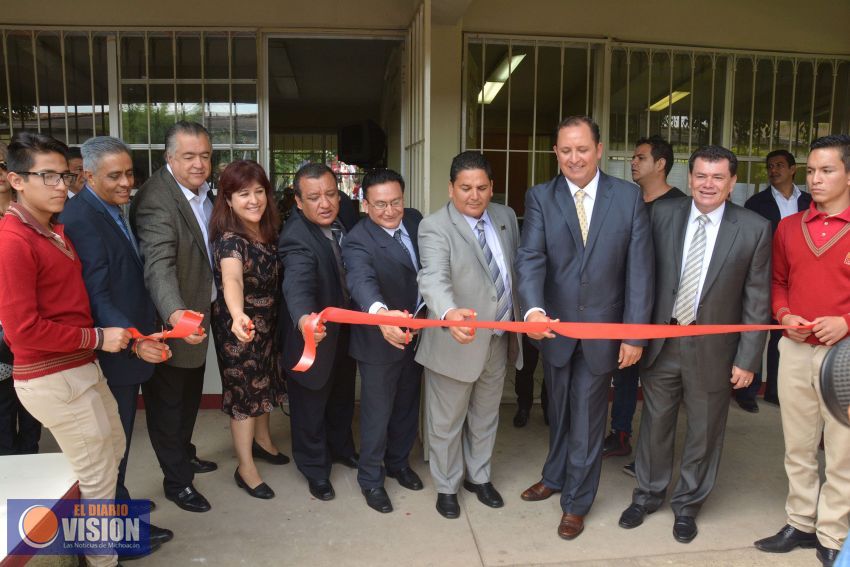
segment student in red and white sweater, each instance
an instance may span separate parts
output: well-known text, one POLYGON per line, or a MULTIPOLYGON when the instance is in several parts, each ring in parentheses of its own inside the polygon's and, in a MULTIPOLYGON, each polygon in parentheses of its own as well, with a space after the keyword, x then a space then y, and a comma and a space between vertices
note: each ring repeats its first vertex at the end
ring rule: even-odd
POLYGON ((787 552, 797 547, 817 548, 817 557, 825 567, 831 567, 847 535, 850 508, 850 431, 831 415, 821 397, 819 374, 825 355, 834 344, 847 336, 850 325, 850 135, 820 137, 812 143, 807 162, 807 182, 813 201, 809 209, 785 218, 780 222, 774 238, 772 300, 775 319, 784 325, 813 326, 805 329, 786 331, 779 344, 780 353, 778 387, 785 447, 785 469, 790 483, 786 506, 786 524, 776 535, 754 542, 757 548, 770 552, 787 552), (822 431, 824 440, 826 482, 820 483, 817 456, 822 431))
MULTIPOLYGON (((7 268, 0 271, 0 319, 3 323, 5 338, 14 355, 13 377, 17 394, 23 406, 53 434, 79 480, 81 496, 86 499, 114 499, 118 465, 124 453, 125 439, 115 400, 96 361, 94 351, 118 352, 128 345, 131 335, 123 328, 94 328, 88 297, 82 276, 81 263, 71 242, 65 237, 62 225, 53 222, 54 215, 62 211, 75 175, 69 171, 64 143, 40 134, 21 132, 14 137, 8 148, 8 179, 18 198, 0 222, 0 265, 7 268)), ((90 565, 116 565, 117 557, 113 555, 86 556, 90 565)))

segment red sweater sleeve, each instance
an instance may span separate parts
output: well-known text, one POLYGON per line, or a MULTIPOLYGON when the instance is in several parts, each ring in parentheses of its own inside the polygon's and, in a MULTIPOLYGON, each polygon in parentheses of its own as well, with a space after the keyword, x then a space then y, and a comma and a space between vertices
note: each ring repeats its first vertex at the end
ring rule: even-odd
POLYGON ((773 266, 772 285, 772 309, 775 319, 780 322, 783 316, 791 313, 788 296, 789 266, 786 251, 785 238, 786 228, 789 224, 784 222, 779 224, 773 242, 773 253, 772 262, 773 266))
POLYGON ((46 352, 72 352, 82 349, 94 349, 97 339, 94 329, 64 325, 40 317, 37 290, 38 265, 36 253, 28 242, 16 235, 5 232, 0 240, 0 283, 0 320, 14 352, 15 345, 19 344, 29 349, 42 350, 46 352))

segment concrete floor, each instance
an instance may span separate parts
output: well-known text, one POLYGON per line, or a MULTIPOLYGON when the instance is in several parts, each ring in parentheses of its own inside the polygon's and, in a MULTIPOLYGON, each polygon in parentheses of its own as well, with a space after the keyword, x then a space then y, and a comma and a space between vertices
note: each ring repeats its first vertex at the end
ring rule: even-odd
MULTIPOLYGON (((784 555, 765 554, 752 547, 752 541, 774 533, 783 525, 786 488, 779 409, 763 403, 759 415, 748 414, 731 404, 724 455, 718 485, 698 518, 699 534, 691 544, 678 544, 671 535, 673 516, 666 506, 648 518, 643 526, 629 531, 616 526, 620 513, 628 505, 635 481, 620 470, 630 458, 614 458, 604 461, 600 490, 583 534, 574 541, 563 541, 555 533, 561 514, 557 497, 538 503, 523 502, 518 494, 539 478, 549 436, 537 405, 528 426, 518 430, 511 425, 515 405, 503 404, 493 467, 493 482, 505 499, 506 507, 496 510, 481 505, 471 493, 461 493, 461 518, 446 521, 434 509, 436 494, 418 445, 411 462, 426 484, 425 490, 411 493, 389 478, 386 487, 396 511, 382 515, 367 507, 356 483, 356 472, 336 465, 331 478, 338 497, 325 503, 310 497, 306 482, 293 465, 258 464, 265 480, 278 494, 269 502, 251 498, 233 483, 234 460, 227 417, 215 409, 200 412, 194 439, 201 457, 217 461, 220 470, 196 477, 195 485, 212 502, 213 510, 202 515, 182 511, 163 497, 160 474, 147 435, 144 413, 138 415, 127 483, 134 497, 155 499, 159 507, 152 515, 152 522, 175 531, 175 539, 147 558, 135 561, 133 565, 246 565, 363 566, 402 565, 477 566, 548 565, 614 566, 818 566, 814 550, 800 550, 784 555)), ((273 436, 281 449, 290 455, 289 420, 279 411, 272 415, 273 436)))

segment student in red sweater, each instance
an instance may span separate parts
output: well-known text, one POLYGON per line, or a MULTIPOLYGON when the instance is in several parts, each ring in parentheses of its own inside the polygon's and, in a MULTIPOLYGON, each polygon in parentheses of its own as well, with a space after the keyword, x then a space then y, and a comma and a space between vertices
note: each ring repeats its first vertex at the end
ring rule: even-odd
POLYGON ((812 143, 807 163, 807 183, 814 201, 808 210, 787 217, 780 222, 774 238, 772 300, 775 319, 786 325, 814 325, 811 329, 787 330, 779 345, 780 355, 778 385, 785 449, 785 468, 790 483, 786 504, 786 525, 775 535, 755 542, 756 547, 766 552, 785 553, 797 547, 817 548, 817 557, 825 567, 831 567, 847 535, 850 502, 850 431, 833 417, 821 398, 819 374, 825 355, 835 343, 847 336, 850 319, 850 157, 850 135, 820 137, 812 143), (822 431, 824 440, 826 481, 821 485, 818 469, 818 446, 822 431))
MULTIPOLYGON (((22 132, 14 137, 8 148, 8 180, 18 196, 0 222, 0 265, 15 268, 0 270, 0 319, 3 323, 6 340, 14 355, 13 375, 16 391, 23 406, 53 434, 78 478, 81 496, 86 499, 114 499, 118 465, 124 453, 125 439, 116 404, 95 357, 95 349, 116 353, 129 345, 130 333, 124 328, 94 328, 88 298, 81 271, 81 263, 71 242, 65 237, 63 227, 52 220, 62 210, 76 175, 69 172, 64 143, 40 134, 22 132)), ((117 557, 113 555, 86 556, 90 565, 116 565, 117 557)))

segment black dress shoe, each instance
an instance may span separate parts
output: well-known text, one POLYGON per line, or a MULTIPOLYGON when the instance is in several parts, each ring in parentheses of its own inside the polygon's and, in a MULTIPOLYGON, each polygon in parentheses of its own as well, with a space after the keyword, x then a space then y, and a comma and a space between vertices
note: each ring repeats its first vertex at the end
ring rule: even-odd
POLYGON ((327 501, 332 500, 335 496, 335 492, 329 480, 318 480, 308 479, 309 492, 316 498, 323 501, 327 501))
POLYGON ((162 528, 149 524, 149 536, 151 545, 160 545, 173 539, 173 533, 171 530, 162 528))
POLYGON ((460 510, 456 494, 448 494, 438 493, 436 508, 439 513, 444 517, 448 519, 455 519, 459 517, 460 510))
POLYGON ((254 488, 249 487, 240 474, 239 475, 238 466, 234 473, 234 478, 236 483, 239 487, 244 489, 247 493, 253 497, 266 500, 274 498, 275 494, 274 492, 266 483, 262 482, 254 488))
POLYGON ((355 452, 351 456, 345 457, 335 457, 332 459, 333 463, 340 464, 348 468, 357 469, 359 466, 359 454, 355 452))
POLYGON ((118 561, 128 562, 148 556, 158 550, 162 546, 159 543, 155 544, 152 541, 149 547, 146 551, 140 553, 134 554, 117 554, 118 561))
POLYGON ((170 493, 166 492, 166 498, 174 502, 180 508, 187 511, 200 513, 209 511, 212 507, 206 498, 192 486, 187 486, 180 491, 175 493, 170 493))
POLYGON ((189 460, 191 466, 194 473, 205 473, 214 471, 218 468, 215 462, 203 460, 196 457, 189 460))
POLYGON ((764 400, 765 402, 776 406, 780 406, 780 404, 779 400, 777 396, 769 396, 765 395, 764 400))
POLYGON ((645 516, 654 512, 654 510, 649 510, 642 505, 633 503, 621 514, 618 525, 623 528, 630 529, 640 526, 644 522, 645 516))
POLYGON ((674 539, 681 543, 690 543, 696 536, 698 532, 697 526, 694 517, 688 516, 676 516, 673 528, 674 539))
POLYGON ((787 553, 798 547, 805 548, 814 548, 818 542, 817 538, 815 533, 808 533, 797 529, 790 525, 786 524, 777 534, 754 542, 754 546, 758 549, 766 552, 775 553, 787 553))
POLYGON ((819 543, 817 543, 817 547, 816 556, 821 562, 824 567, 833 567, 835 561, 839 553, 839 550, 824 547, 819 543))
POLYGON ((386 476, 396 479, 400 485, 407 489, 417 491, 422 490, 424 486, 422 480, 412 468, 407 467, 394 472, 387 471, 386 476))
POLYGON ((525 427, 527 425, 529 418, 529 410, 524 408, 519 408, 516 413, 513 419, 513 423, 514 427, 519 428, 525 427))
POLYGON ((389 513, 393 511, 392 505, 387 493, 383 487, 376 487, 378 488, 362 489, 363 494, 369 507, 381 513, 389 513))
POLYGON ((744 410, 750 413, 758 413, 759 409, 758 405, 756 401, 752 399, 736 399, 738 405, 744 410))
POLYGON ((494 508, 499 508, 504 506, 504 502, 501 496, 492 483, 475 484, 465 480, 463 485, 466 490, 476 493, 479 501, 488 506, 494 508))
POLYGON ((290 458, 286 455, 280 452, 273 454, 267 451, 254 441, 252 445, 252 456, 256 458, 262 459, 272 464, 279 465, 284 465, 290 463, 290 458))

